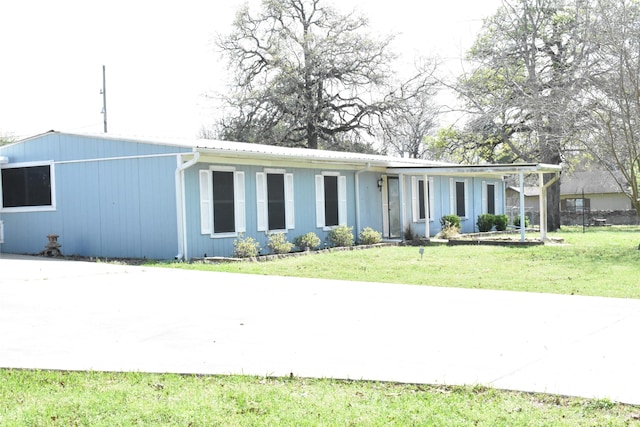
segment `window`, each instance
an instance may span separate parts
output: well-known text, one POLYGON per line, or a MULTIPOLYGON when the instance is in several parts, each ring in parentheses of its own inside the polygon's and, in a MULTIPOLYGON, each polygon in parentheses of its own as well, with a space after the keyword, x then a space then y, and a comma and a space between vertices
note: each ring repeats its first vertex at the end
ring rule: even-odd
POLYGON ((331 173, 327 172, 322 175, 316 175, 316 221, 318 227, 327 228, 346 224, 347 207, 346 196, 346 177, 335 173, 331 173))
POLYGON ((223 171, 212 171, 213 183, 213 229, 214 233, 231 233, 235 232, 235 218, 234 173, 223 171))
POLYGON ((586 198, 569 198, 561 200, 561 210, 565 212, 576 213, 590 213, 590 199, 586 198))
POLYGON ((19 211, 50 210, 55 208, 53 169, 52 164, 24 164, 1 169, 2 199, 2 210, 19 211))
POLYGON ((239 172, 232 169, 221 169, 200 170, 200 186, 201 234, 228 235, 245 231, 245 217, 244 172, 239 172))
POLYGON ((295 228, 294 215, 293 188, 293 174, 286 174, 284 170, 270 170, 268 169, 263 172, 256 173, 257 227, 258 231, 285 230, 295 228))
MULTIPOLYGON (((412 179, 412 202, 413 222, 418 222, 426 220, 425 203, 425 180, 414 176, 412 179)), ((434 217, 433 208, 434 204, 433 195, 433 178, 428 179, 427 191, 427 195, 429 214, 429 218, 431 221, 434 217)))
POLYGON ((491 183, 483 182, 482 193, 482 213, 495 214, 496 212, 495 205, 496 207, 495 198, 496 197, 495 190, 495 184, 491 183))
POLYGON ((450 209, 452 213, 462 218, 466 218, 467 214, 466 210, 467 202, 467 180, 459 181, 452 178, 450 181, 450 188, 451 204, 450 209))

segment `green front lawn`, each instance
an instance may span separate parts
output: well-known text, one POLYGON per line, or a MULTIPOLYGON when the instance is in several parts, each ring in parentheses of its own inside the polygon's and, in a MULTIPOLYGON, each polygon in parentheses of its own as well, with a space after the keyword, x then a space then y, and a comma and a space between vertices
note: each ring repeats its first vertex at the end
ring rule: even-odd
POLYGON ((319 379, 200 376, 182 376, 170 374, 57 372, 0 370, 0 426, 321 426, 583 426, 631 426, 640 424, 640 408, 613 403, 607 400, 593 400, 494 390, 481 387, 442 387, 319 379))
POLYGON ((565 240, 565 244, 527 247, 470 246, 427 246, 421 259, 418 247, 386 247, 354 251, 326 252, 315 255, 293 257, 266 262, 248 262, 223 264, 179 263, 157 264, 166 267, 257 274, 410 284, 419 285, 506 290, 629 298, 640 298, 640 227, 613 227, 589 228, 586 233, 575 226, 550 235, 565 240))

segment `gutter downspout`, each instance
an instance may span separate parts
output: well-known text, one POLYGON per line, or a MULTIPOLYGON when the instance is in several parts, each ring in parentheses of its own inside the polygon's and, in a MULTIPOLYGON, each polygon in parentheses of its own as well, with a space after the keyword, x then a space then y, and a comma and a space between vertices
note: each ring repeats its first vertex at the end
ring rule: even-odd
POLYGON ((360 229, 360 194, 359 175, 364 172, 370 170, 371 164, 367 163, 364 169, 358 170, 355 174, 355 196, 356 218, 356 236, 360 229))
POLYGON ((431 208, 430 204, 429 191, 429 177, 426 173, 423 178, 424 182, 423 189, 423 195, 425 214, 425 237, 428 241, 430 238, 430 223, 431 219, 430 214, 431 208))
POLYGON ((178 245, 178 253, 175 257, 176 260, 183 260, 187 258, 186 214, 186 206, 184 194, 185 190, 184 175, 184 171, 197 163, 200 157, 200 151, 194 151, 192 159, 182 164, 182 158, 183 154, 177 154, 177 161, 178 164, 175 173, 176 197, 177 221, 178 245))
POLYGON ((525 215, 525 195, 524 178, 524 174, 521 170, 519 174, 520 196, 520 212, 519 210, 520 217, 520 224, 521 242, 525 242, 526 238, 525 237, 525 226, 526 222, 525 215))

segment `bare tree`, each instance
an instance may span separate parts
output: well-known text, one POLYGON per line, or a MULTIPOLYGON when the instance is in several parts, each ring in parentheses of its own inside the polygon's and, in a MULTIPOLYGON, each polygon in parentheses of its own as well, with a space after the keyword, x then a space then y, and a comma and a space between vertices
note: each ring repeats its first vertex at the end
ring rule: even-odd
POLYGON ((412 158, 423 158, 432 157, 429 145, 425 143, 426 138, 434 133, 437 128, 440 114, 440 108, 435 99, 437 92, 437 83, 435 79, 428 80, 426 76, 431 76, 436 72, 437 62, 430 60, 424 60, 418 67, 420 71, 416 74, 422 77, 415 81, 411 81, 400 87, 401 94, 396 105, 380 118, 380 123, 382 134, 383 151, 388 154, 412 158))
POLYGON ((590 91, 584 102, 586 109, 589 113, 587 127, 590 132, 584 139, 584 146, 612 175, 624 193, 629 197, 636 212, 640 215, 640 24, 640 3, 632 0, 596 0, 590 33, 594 44, 598 46, 598 66, 592 68, 590 79, 590 91))
POLYGON ((391 66, 396 56, 388 49, 393 37, 375 38, 366 33, 368 23, 364 17, 353 14, 341 15, 333 8, 322 5, 320 0, 263 0, 260 12, 254 15, 247 5, 238 11, 232 33, 218 40, 218 46, 227 58, 233 74, 231 90, 225 99, 227 114, 218 122, 219 138, 302 147, 359 150, 371 150, 369 143, 381 116, 392 110, 402 99, 400 91, 392 87, 394 73, 391 66))

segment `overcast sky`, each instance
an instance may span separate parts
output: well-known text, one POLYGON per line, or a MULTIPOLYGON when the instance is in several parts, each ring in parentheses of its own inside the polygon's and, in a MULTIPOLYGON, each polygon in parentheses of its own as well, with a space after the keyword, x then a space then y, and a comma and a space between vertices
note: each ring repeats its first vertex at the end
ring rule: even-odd
MULTIPOLYGON (((102 65, 106 66, 108 133, 148 136, 195 137, 202 125, 213 123, 216 113, 204 94, 223 89, 222 84, 227 77, 224 65, 213 49, 212 41, 216 32, 227 32, 236 10, 244 2, 240 0, 182 0, 178 2, 157 0, 15 0, 0 4, 0 43, 2 55, 0 70, 0 135, 8 134, 20 138, 52 130, 88 133, 103 132, 102 99, 102 65)), ((484 18, 494 14, 501 0, 457 0, 439 1, 396 0, 375 6, 363 0, 339 0, 339 9, 347 11, 355 8, 370 18, 370 31, 382 34, 399 33, 393 50, 401 52, 409 64, 415 53, 427 56, 438 55, 456 60, 471 43, 484 18)))

